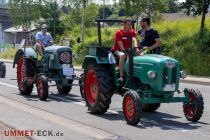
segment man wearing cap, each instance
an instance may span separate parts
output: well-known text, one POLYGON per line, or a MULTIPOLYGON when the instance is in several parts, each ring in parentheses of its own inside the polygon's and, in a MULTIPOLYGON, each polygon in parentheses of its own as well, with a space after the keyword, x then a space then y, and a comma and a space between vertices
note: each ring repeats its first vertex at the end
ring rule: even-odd
POLYGON ((41 31, 36 34, 36 41, 35 48, 38 53, 42 56, 43 56, 44 50, 44 48, 53 44, 53 39, 50 33, 47 32, 47 25, 45 24, 44 23, 41 27, 41 31))
POLYGON ((142 29, 143 30, 138 31, 138 33, 140 36, 141 41, 140 42, 139 49, 147 49, 151 51, 151 53, 156 54, 160 54, 160 49, 161 41, 159 33, 155 29, 151 27, 151 19, 148 17, 143 17, 140 23, 140 25, 142 29))

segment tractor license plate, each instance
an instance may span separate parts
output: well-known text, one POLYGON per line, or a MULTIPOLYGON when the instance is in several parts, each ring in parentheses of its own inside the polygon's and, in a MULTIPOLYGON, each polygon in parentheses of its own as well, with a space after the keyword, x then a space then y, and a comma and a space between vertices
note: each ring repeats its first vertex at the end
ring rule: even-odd
POLYGON ((67 76, 68 77, 72 77, 70 76, 74 75, 74 69, 72 68, 67 67, 63 67, 63 75, 67 76))
POLYGON ((174 85, 176 84, 165 84, 164 89, 164 91, 175 91, 176 86, 174 85))

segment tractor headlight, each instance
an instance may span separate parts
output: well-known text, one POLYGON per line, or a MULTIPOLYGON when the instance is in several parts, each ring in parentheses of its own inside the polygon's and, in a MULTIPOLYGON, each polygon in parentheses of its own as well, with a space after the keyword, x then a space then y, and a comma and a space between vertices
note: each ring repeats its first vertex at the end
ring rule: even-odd
POLYGON ((71 54, 68 52, 62 52, 60 56, 60 60, 64 63, 70 63, 71 61, 71 54))
POLYGON ((180 76, 183 80, 184 79, 187 77, 187 72, 185 71, 180 71, 180 76))
POLYGON ((152 79, 156 78, 156 72, 154 71, 149 71, 147 74, 150 79, 152 79))

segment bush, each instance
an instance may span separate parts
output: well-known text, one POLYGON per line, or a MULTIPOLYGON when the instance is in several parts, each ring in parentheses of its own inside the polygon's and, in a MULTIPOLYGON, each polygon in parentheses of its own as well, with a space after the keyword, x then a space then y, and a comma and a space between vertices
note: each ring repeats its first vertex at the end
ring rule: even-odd
POLYGON ((206 30, 202 35, 200 32, 200 21, 197 17, 196 19, 188 19, 176 21, 165 21, 160 24, 154 24, 155 28, 159 31, 162 39, 162 44, 163 54, 173 57, 180 61, 181 63, 182 68, 186 70, 189 74, 197 76, 210 76, 210 70, 209 72, 210 66, 209 62, 210 56, 210 37, 209 39, 210 33, 210 19, 207 19, 206 23, 206 30))

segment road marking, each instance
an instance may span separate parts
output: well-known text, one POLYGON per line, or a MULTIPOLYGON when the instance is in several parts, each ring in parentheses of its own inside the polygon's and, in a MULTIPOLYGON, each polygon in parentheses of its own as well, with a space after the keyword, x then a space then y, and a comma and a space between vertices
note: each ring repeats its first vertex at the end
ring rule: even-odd
POLYGON ((18 87, 13 85, 8 84, 0 82, 0 86, 1 85, 7 86, 13 88, 18 89, 18 87))
POLYGON ((112 134, 103 130, 93 127, 80 123, 79 122, 68 119, 61 117, 49 112, 44 111, 39 109, 22 103, 15 100, 10 99, 2 96, 0 96, 0 102, 11 106, 15 108, 19 109, 37 116, 43 119, 59 125, 72 130, 72 131, 76 131, 81 134, 84 134, 91 137, 99 139, 106 139, 115 137, 116 136, 112 134))
MULTIPOLYGON (((69 101, 69 100, 73 102, 71 103, 82 106, 86 106, 86 104, 82 102, 75 102, 70 99, 68 99, 56 96, 57 95, 49 94, 50 99, 51 98, 58 99, 62 101, 69 101)), ((18 89, 18 87, 13 85, 8 84, 0 82, 0 85, 2 85, 17 89, 18 89)), ((106 111, 112 114, 119 114, 117 111, 109 109, 110 110, 106 111)), ((37 93, 37 91, 32 91, 33 93, 37 93)))

